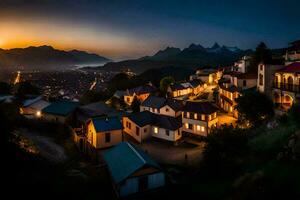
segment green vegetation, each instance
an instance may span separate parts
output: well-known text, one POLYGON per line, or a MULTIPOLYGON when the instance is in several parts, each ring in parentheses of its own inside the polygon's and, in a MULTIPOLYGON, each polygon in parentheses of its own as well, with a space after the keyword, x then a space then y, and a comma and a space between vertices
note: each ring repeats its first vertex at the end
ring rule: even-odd
POLYGON ((159 87, 162 94, 166 94, 167 92, 168 87, 173 83, 175 82, 175 80, 172 76, 168 76, 163 78, 162 78, 160 82, 160 87, 159 87))
POLYGON ((139 100, 138 100, 135 96, 131 105, 131 108, 133 112, 139 112, 140 110, 140 104, 141 104, 139 100))
POLYGON ((192 185, 193 191, 199 198, 212 199, 273 199, 285 199, 294 198, 298 199, 300 196, 300 174, 299 170, 300 164, 300 151, 299 112, 299 105, 295 105, 288 113, 275 121, 271 121, 272 126, 268 124, 261 123, 247 129, 234 128, 229 126, 222 127, 212 132, 206 139, 207 144, 204 151, 204 160, 203 165, 199 167, 197 175, 194 176, 192 185))
POLYGON ((270 49, 268 49, 268 48, 264 42, 262 42, 258 44, 252 58, 250 65, 249 71, 255 73, 257 73, 257 68, 258 64, 262 62, 263 63, 269 63, 272 59, 272 53, 270 49))
POLYGON ((110 93, 107 91, 102 92, 92 91, 87 91, 86 93, 81 96, 80 101, 81 104, 89 104, 94 102, 103 101, 107 100, 110 96, 110 93))
POLYGON ((20 82, 17 86, 16 97, 20 100, 22 101, 23 100, 27 97, 25 96, 31 95, 35 96, 36 95, 40 95, 40 93, 39 88, 36 87, 29 82, 27 81, 23 81, 25 82, 20 82))
POLYGON ((271 99, 270 99, 264 94, 257 91, 253 91, 251 90, 243 93, 240 97, 236 99, 237 105, 237 109, 242 119, 248 121, 251 125, 255 125, 259 124, 263 121, 267 120, 273 117, 274 115, 273 103, 271 99))

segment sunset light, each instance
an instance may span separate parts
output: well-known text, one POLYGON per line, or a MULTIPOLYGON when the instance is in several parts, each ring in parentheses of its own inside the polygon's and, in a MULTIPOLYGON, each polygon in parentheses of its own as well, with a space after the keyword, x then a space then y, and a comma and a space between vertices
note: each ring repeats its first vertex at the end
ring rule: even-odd
POLYGON ((300 0, 81 0, 0 0, 0 139, 2 175, 2 196, 12 199, 94 199, 114 200, 179 199, 235 200, 300 199, 300 0))

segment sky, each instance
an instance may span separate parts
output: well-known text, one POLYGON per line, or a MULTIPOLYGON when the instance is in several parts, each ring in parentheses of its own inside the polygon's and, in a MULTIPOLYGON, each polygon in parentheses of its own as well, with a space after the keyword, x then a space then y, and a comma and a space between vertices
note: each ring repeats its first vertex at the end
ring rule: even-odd
POLYGON ((260 41, 264 41, 270 48, 286 47, 290 41, 300 39, 300 14, 299 10, 300 0, 262 0, 258 1, 252 0, 205 0, 99 0, 0 0, 0 48, 6 49, 31 46, 50 45, 56 48, 65 50, 78 49, 96 53, 117 60, 139 57, 152 54, 161 49, 171 46, 182 48, 186 47, 192 43, 200 44, 206 47, 210 46, 217 42, 222 45, 237 46, 243 49, 254 48, 260 41))

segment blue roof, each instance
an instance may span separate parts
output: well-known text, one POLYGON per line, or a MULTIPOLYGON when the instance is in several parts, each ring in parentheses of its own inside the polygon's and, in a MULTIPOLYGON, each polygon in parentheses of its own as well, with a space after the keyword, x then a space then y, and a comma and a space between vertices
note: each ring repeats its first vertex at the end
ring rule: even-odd
POLYGON ((153 160, 152 160, 148 154, 147 154, 142 150, 136 146, 128 142, 123 142, 105 152, 104 153, 104 158, 108 166, 110 172, 115 183, 119 183, 121 182, 137 171, 145 166, 156 167, 154 168, 160 169, 159 165, 153 160))
POLYGON ((48 106, 43 109, 42 111, 43 113, 47 113, 57 115, 66 116, 73 112, 79 105, 79 103, 78 102, 66 101, 57 101, 52 103, 48 106))
POLYGON ((101 132, 106 131, 117 130, 122 129, 122 125, 120 120, 119 117, 104 117, 100 118, 93 118, 92 121, 96 130, 96 132, 101 132))

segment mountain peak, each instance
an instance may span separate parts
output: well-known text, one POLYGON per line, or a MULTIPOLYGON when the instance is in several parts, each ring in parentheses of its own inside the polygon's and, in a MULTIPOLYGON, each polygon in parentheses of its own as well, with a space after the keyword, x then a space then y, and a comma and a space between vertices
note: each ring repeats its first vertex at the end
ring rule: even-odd
POLYGON ((216 41, 213 46, 212 45, 211 49, 217 49, 221 47, 216 41))
POLYGON ((198 44, 196 44, 192 43, 192 45, 191 43, 187 49, 192 50, 204 50, 205 49, 202 45, 198 44))

